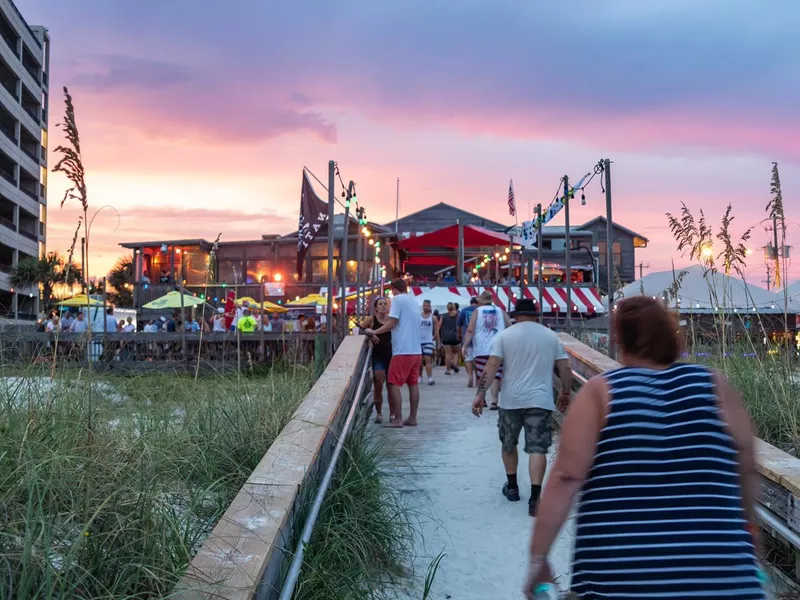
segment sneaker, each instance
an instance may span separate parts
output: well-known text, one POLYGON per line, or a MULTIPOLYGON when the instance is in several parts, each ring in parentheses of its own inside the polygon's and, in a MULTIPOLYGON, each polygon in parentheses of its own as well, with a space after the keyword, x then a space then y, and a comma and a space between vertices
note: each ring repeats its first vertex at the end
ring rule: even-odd
POLYGON ((530 517, 535 517, 536 515, 536 511, 538 507, 538 499, 534 500, 533 498, 530 498, 528 504, 528 512, 530 517))
POLYGON ((458 374, 460 372, 460 368, 456 366, 454 366, 453 369, 456 374, 458 374))
POLYGON ((435 381, 431 378, 432 379, 428 379, 428 385, 431 386, 435 385, 435 381))
POLYGON ((503 486, 502 493, 509 501, 514 502, 520 500, 519 489, 513 488, 508 488, 508 481, 503 486))

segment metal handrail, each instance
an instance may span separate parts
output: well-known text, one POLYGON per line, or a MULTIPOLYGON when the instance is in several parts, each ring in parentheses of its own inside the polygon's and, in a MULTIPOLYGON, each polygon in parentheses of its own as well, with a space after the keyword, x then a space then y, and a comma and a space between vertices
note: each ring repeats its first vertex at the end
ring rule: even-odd
POLYGON ((365 381, 366 375, 370 368, 372 348, 370 344, 367 349, 367 354, 356 391, 346 420, 343 426, 330 461, 316 495, 309 514, 306 520, 279 597, 280 600, 291 600, 298 581, 303 561, 305 548, 309 544, 315 524, 335 471, 341 453, 357 410, 365 381))

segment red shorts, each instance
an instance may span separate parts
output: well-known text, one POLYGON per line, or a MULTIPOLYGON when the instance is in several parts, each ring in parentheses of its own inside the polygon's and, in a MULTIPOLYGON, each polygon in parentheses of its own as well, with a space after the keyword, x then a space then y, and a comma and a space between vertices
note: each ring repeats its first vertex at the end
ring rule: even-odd
POLYGON ((420 368, 422 359, 420 355, 393 355, 389 367, 387 381, 390 385, 401 386, 406 384, 410 386, 418 385, 420 368))

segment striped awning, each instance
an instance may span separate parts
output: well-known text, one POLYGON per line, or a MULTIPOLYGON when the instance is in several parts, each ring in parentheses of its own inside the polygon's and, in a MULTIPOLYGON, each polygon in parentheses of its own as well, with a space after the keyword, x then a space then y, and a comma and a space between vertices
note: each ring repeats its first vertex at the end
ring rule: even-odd
MULTIPOLYGON (((496 305, 507 311, 513 310, 514 305, 520 294, 520 286, 478 286, 411 286, 411 291, 420 303, 424 300, 430 300, 433 307, 442 311, 451 302, 457 302, 462 308, 468 305, 471 297, 476 296, 485 290, 489 290, 496 305)), ((542 304, 545 314, 562 315, 567 312, 567 295, 566 286, 544 286, 541 300, 537 286, 523 286, 522 291, 525 297, 542 304)), ((605 309, 599 291, 593 287, 576 287, 571 288, 572 313, 588 315, 605 314, 605 309)), ((355 312, 356 299, 347 299, 347 313, 355 312)), ((356 291, 354 287, 347 287, 348 294, 356 291)), ((327 287, 322 287, 320 293, 327 293, 327 287)), ((337 291, 337 297, 341 293, 337 291)))

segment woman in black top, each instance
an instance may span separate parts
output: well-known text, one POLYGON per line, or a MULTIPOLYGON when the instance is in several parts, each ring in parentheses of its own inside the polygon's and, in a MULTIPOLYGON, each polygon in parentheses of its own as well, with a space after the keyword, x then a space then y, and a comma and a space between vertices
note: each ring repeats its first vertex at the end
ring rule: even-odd
MULTIPOLYGON (((375 423, 382 424, 382 398, 383 390, 392 355, 391 331, 378 335, 378 342, 373 342, 372 361, 374 392, 374 403, 376 414, 375 423)), ((362 331, 366 329, 378 329, 388 320, 389 306, 388 300, 383 297, 377 297, 373 303, 373 314, 362 320, 359 326, 362 331)))
POLYGON ((458 311, 455 303, 448 303, 447 308, 447 313, 443 315, 440 320, 440 335, 444 349, 445 359, 446 375, 450 374, 451 369, 457 373, 459 372, 460 352, 460 343, 457 324, 458 316, 458 311))

